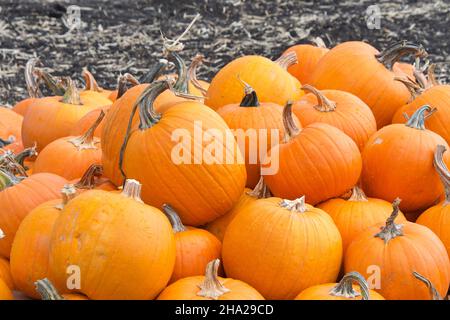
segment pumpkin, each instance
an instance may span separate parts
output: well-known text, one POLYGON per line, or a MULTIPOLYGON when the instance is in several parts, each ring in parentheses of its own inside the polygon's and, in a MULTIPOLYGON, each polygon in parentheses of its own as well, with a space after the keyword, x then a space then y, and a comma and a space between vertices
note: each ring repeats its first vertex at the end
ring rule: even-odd
POLYGON ((241 212, 246 205, 258 199, 271 197, 272 195, 270 191, 266 185, 263 178, 261 177, 258 183, 253 190, 246 188, 239 199, 235 206, 227 213, 211 222, 206 225, 206 229, 217 237, 221 241, 223 241, 224 235, 227 228, 230 223, 239 212, 241 212))
POLYGON ((235 280, 230 278, 224 278, 218 277, 218 272, 220 261, 218 258, 208 263, 206 267, 206 271, 204 276, 194 276, 181 279, 173 283, 163 290, 157 300, 264 300, 264 297, 253 288, 247 284, 239 280, 235 280))
POLYGON ((295 52, 297 56, 299 62, 288 67, 287 70, 290 74, 296 78, 303 84, 309 83, 309 79, 311 75, 315 69, 317 65, 320 60, 329 50, 325 45, 321 39, 315 44, 300 44, 292 46, 285 51, 283 55, 287 54, 291 52, 295 52))
POLYGON ((420 281, 425 284, 429 291, 430 295, 432 298, 432 300, 444 300, 443 298, 436 289, 431 281, 426 278, 419 273, 414 271, 413 274, 414 277, 420 281))
MULTIPOLYGON (((433 205, 442 193, 443 189, 438 176, 433 167, 433 155, 437 145, 441 144, 449 147, 444 139, 435 133, 425 128, 425 120, 433 113, 431 107, 427 105, 417 110, 406 124, 393 124, 381 129, 370 138, 362 152, 363 168, 361 180, 363 189, 368 196, 383 199, 387 201, 392 201, 397 197, 402 198, 401 211, 408 212, 425 209, 433 205)), ((446 161, 450 162, 448 156, 446 161)))
MULTIPOLYGON (((369 227, 383 222, 392 214, 392 205, 388 202, 380 199, 372 198, 367 198, 362 189, 356 186, 352 190, 352 194, 350 198, 346 200, 339 198, 331 199, 318 205, 318 207, 328 213, 331 217, 339 230, 342 237, 344 253, 353 238, 369 227)), ((406 220, 402 213, 400 211, 396 221, 405 222, 406 220)))
POLYGON ((86 296, 79 294, 72 294, 68 293, 60 295, 49 279, 45 278, 43 279, 37 280, 35 283, 36 290, 39 294, 41 299, 44 300, 89 300, 86 296))
POLYGON ((71 80, 68 80, 69 84, 65 94, 62 98, 58 96, 46 97, 37 100, 29 106, 29 110, 24 118, 22 129, 22 138, 25 147, 29 147, 36 143, 39 152, 50 143, 56 139, 69 136, 74 125, 87 113, 92 110, 102 106, 108 105, 112 102, 97 92, 91 91, 82 91, 80 94, 71 80))
POLYGON ((0 240, 0 256, 9 258, 12 243, 16 232, 21 222, 30 211, 42 203, 50 200, 59 198, 60 190, 67 181, 63 178, 54 174, 48 173, 42 173, 34 174, 30 177, 22 178, 15 177, 0 170, 0 179, 6 182, 3 186, 0 181, 0 229, 4 231, 5 237, 0 240))
POLYGON ((304 96, 293 104, 292 110, 304 126, 317 122, 327 123, 339 129, 349 136, 357 145, 361 151, 365 144, 372 134, 377 131, 376 121, 370 108, 360 99, 356 96, 350 93, 338 90, 319 90, 309 85, 305 85, 301 88, 309 93, 304 96))
POLYGON ((91 72, 88 71, 85 67, 82 72, 82 75, 85 81, 85 91, 91 91, 99 93, 105 97, 109 100, 113 92, 112 90, 106 90, 100 87, 91 72))
POLYGON ((339 283, 334 283, 317 285, 303 290, 294 300, 385 300, 378 292, 370 290, 366 281, 358 272, 349 272, 343 276, 339 283), (355 281, 359 285, 357 286, 353 285, 355 281))
POLYGON ((436 235, 428 228, 412 222, 406 222, 396 225, 395 220, 399 212, 400 199, 396 199, 393 203, 393 212, 384 225, 376 225, 367 229, 354 239, 347 249, 344 260, 345 272, 356 271, 366 277, 375 276, 379 277, 379 286, 373 288, 387 300, 415 300, 430 299, 428 289, 423 286, 417 286, 412 271, 418 272, 430 280, 435 285, 438 292, 442 295, 446 294, 449 286, 450 276, 450 262, 445 247, 436 235), (379 269, 374 275, 374 266, 379 269))
POLYGON ((171 276, 175 261, 175 242, 170 223, 160 210, 142 203, 140 196, 141 185, 136 180, 127 180, 121 194, 99 190, 91 190, 80 194, 65 205, 55 223, 50 241, 49 266, 49 278, 60 293, 82 293, 90 299, 99 300, 134 299, 153 299, 167 284, 171 276), (67 287, 69 266, 78 266, 73 275, 79 277, 79 286, 67 287))
MULTIPOLYGON (((10 268, 10 264, 8 260, 6 258, 0 257, 0 277, 10 289, 14 289, 14 283, 12 277, 10 268)), ((1 230, 0 232, 1 234, 1 230)))
MULTIPOLYGON (((260 163, 269 149, 277 144, 283 139, 285 134, 283 124, 283 107, 274 103, 268 102, 259 103, 257 94, 250 85, 241 80, 244 86, 244 96, 240 104, 230 104, 217 109, 217 113, 225 120, 229 128, 233 130, 240 149, 245 158, 247 177, 246 187, 254 188, 260 179, 260 163)), ((300 126, 297 119, 294 115, 294 121, 300 126)))
POLYGON ((14 300, 14 298, 11 290, 6 284, 3 279, 0 279, 0 300, 14 300))
POLYGON ((273 147, 268 153, 269 161, 265 160, 262 166, 271 166, 279 169, 273 174, 264 174, 265 181, 274 195, 281 198, 292 199, 305 195, 309 203, 313 205, 331 198, 340 196, 353 187, 358 181, 361 170, 361 155, 355 142, 339 129, 324 123, 314 123, 299 130, 292 119, 292 104, 288 103, 285 108, 284 115, 285 131, 288 135, 288 142, 273 147))
POLYGON ((435 152, 434 159, 434 165, 445 189, 445 200, 434 206, 428 209, 419 216, 417 220, 417 223, 425 226, 431 229, 441 240, 444 244, 449 255, 450 255, 450 172, 445 163, 443 157, 446 147, 442 145, 438 145, 435 152))
POLYGON ((95 123, 81 136, 73 136, 61 138, 54 141, 47 145, 39 154, 34 162, 33 173, 46 172, 57 174, 69 180, 81 177, 92 164, 100 164, 102 155, 99 138, 93 136, 96 128, 103 119, 105 113, 101 112, 95 123))
POLYGON ((169 283, 172 283, 180 279, 192 276, 202 275, 209 261, 219 258, 221 254, 221 242, 213 235, 207 231, 202 229, 184 226, 175 210, 170 205, 167 204, 163 205, 163 210, 170 221, 175 234, 176 250, 176 257, 174 270, 169 283))
POLYGON ((103 169, 102 165, 92 164, 86 171, 80 179, 75 179, 71 181, 74 185, 78 193, 93 189, 96 189, 108 191, 116 191, 117 189, 115 185, 109 180, 103 176, 103 169))
POLYGON ((297 62, 295 53, 283 57, 278 63, 264 57, 255 55, 251 55, 238 58, 230 62, 217 73, 212 80, 207 92, 205 100, 205 104, 215 110, 226 105, 239 103, 242 98, 242 88, 238 76, 250 83, 259 96, 260 101, 265 102, 271 102, 279 105, 283 105, 289 100, 297 100, 302 96, 301 85, 299 81, 288 73, 286 69, 291 65, 297 62))
POLYGON ((29 213, 23 220, 18 229, 12 245, 10 260, 11 266, 11 271, 16 288, 28 296, 37 299, 41 298, 39 294, 35 289, 35 281, 48 276, 49 243, 54 224, 60 213, 62 208, 75 196, 76 192, 72 185, 66 185, 62 190, 63 203, 60 199, 44 202, 29 212, 29 213))
POLYGON ((0 148, 6 147, 16 152, 20 152, 23 148, 21 140, 21 129, 23 120, 22 116, 12 110, 5 107, 0 107, 0 148))
POLYGON ((407 54, 413 54, 419 57, 427 56, 425 50, 421 47, 403 42, 392 46, 380 53, 377 49, 366 43, 358 41, 351 41, 342 43, 333 48, 320 60, 310 78, 308 83, 319 89, 332 89, 346 91, 357 96, 371 108, 379 128, 391 123, 392 118, 396 111, 410 99, 410 92, 399 82, 394 80, 396 75, 405 74, 401 70, 395 73, 392 68, 400 58, 407 54))
POLYGON ((162 114, 157 114, 153 107, 153 99, 169 87, 166 81, 158 81, 152 83, 141 96, 136 107, 139 111, 140 126, 129 130, 121 151, 123 156, 121 166, 124 175, 128 178, 140 178, 143 185, 142 197, 145 203, 158 207, 170 202, 186 225, 197 226, 207 223, 228 212, 237 202, 245 187, 246 173, 242 157, 233 136, 223 119, 215 112, 199 102, 188 102, 178 103, 162 114), (192 138, 196 142, 192 151, 192 138), (151 166, 152 170, 142 170, 151 166), (164 171, 164 178, 160 175, 164 171))
MULTIPOLYGON (((73 136, 78 136, 82 135, 94 124, 101 114, 102 112, 107 113, 110 107, 109 105, 105 107, 99 108, 93 110, 89 112, 80 119, 75 125, 72 129, 70 135, 73 136)), ((101 121, 98 125, 94 132, 94 136, 100 138, 103 128, 104 121, 101 121)))
POLYGON ((227 228, 223 242, 222 258, 227 276, 242 280, 256 289, 267 299, 292 299, 301 291, 314 285, 336 281, 340 269, 342 254, 342 241, 338 230, 332 220, 324 211, 306 204, 304 196, 295 200, 287 200, 274 197, 256 200, 245 207, 232 221, 227 228))

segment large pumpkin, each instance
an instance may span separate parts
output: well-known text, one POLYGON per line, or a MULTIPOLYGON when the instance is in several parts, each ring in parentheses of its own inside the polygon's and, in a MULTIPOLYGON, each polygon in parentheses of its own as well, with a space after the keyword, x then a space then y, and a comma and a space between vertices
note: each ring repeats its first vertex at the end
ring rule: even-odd
POLYGON ((235 280, 230 278, 225 278, 218 277, 218 271, 220 260, 216 259, 208 263, 206 268, 206 272, 204 276, 198 276, 183 278, 170 285, 162 291, 157 300, 264 300, 264 297, 253 288, 247 284, 239 280, 235 280))
POLYGON ((372 109, 379 128, 391 123, 395 111, 409 101, 410 94, 406 87, 394 79, 396 75, 405 74, 401 70, 393 71, 393 66, 402 56, 413 53, 417 56, 425 56, 426 52, 420 47, 411 44, 403 43, 396 44, 380 53, 377 49, 366 43, 358 41, 352 41, 339 44, 328 52, 319 62, 310 78, 310 84, 319 89, 335 89, 349 92, 357 96, 362 100, 372 109))
POLYGON ((352 188, 358 181, 362 165, 360 152, 355 142, 339 129, 324 123, 314 123, 299 130, 293 121, 291 109, 292 105, 288 103, 284 109, 285 130, 289 136, 289 140, 285 143, 274 147, 269 152, 270 161, 266 161, 269 165, 263 163, 263 167, 269 167, 276 168, 278 162, 278 169, 271 173, 263 174, 265 181, 274 195, 281 198, 292 199, 305 195, 308 202, 313 205, 331 198, 340 196, 352 188))
POLYGON ((153 207, 143 204, 139 197, 140 193, 140 184, 134 180, 127 180, 121 194, 99 190, 93 190, 82 193, 65 205, 55 223, 50 242, 49 267, 49 278, 61 293, 81 293, 92 299, 153 299, 167 284, 171 276, 175 261, 175 241, 170 223, 161 211, 153 207), (79 279, 79 283, 70 283, 68 272, 74 266, 72 277, 79 279), (68 282, 74 286, 67 286, 68 282))
POLYGON ((312 92, 307 94, 293 104, 292 110, 299 119, 302 125, 306 126, 313 123, 320 122, 329 124, 339 129, 349 136, 357 144, 359 149, 362 150, 365 144, 372 134, 377 131, 376 121, 370 108, 360 99, 356 96, 350 93, 338 90, 319 90, 309 85, 303 85, 302 90, 312 92))
POLYGON ((289 100, 298 100, 302 94, 300 82, 288 73, 286 68, 297 61, 295 52, 278 63, 264 57, 255 55, 251 55, 238 58, 230 62, 217 73, 212 80, 207 92, 207 96, 205 100, 205 104, 215 110, 226 105, 239 103, 242 99, 242 86, 238 77, 246 80, 258 93, 261 102, 272 102, 283 106, 289 100))
POLYGON ((344 259, 346 272, 356 271, 367 277, 375 278, 375 290, 388 300, 413 300, 430 299, 429 292, 425 286, 417 286, 413 271, 420 273, 431 281, 441 295, 445 295, 449 287, 450 277, 450 262, 445 247, 436 235, 429 228, 408 221, 401 224, 394 223, 399 211, 399 198, 393 202, 394 209, 391 216, 387 219, 385 224, 377 225, 369 228, 354 239, 347 250, 344 259))
POLYGON ((129 131, 121 152, 123 156, 122 169, 127 178, 139 178, 143 185, 142 197, 145 202, 158 208, 169 202, 178 213, 185 224, 193 226, 203 225, 228 212, 238 200, 244 190, 246 178, 245 166, 233 136, 223 119, 215 112, 202 104, 195 102, 183 102, 175 105, 161 115, 156 113, 153 108, 153 100, 161 92, 167 89, 168 85, 166 81, 159 81, 151 84, 142 95, 138 104, 140 124, 129 131), (152 170, 142 170, 151 166, 152 170))
MULTIPOLYGON (((432 109, 428 106, 423 106, 415 112, 406 124, 396 124, 390 125, 380 130, 369 139, 362 153, 363 162, 362 181, 363 188, 367 195, 371 197, 392 201, 397 197, 402 198, 401 211, 408 212, 425 209, 434 204, 443 191, 439 178, 433 167, 433 155, 437 145, 441 144, 449 147, 444 139, 435 133, 425 128, 425 120, 432 114, 429 114, 432 109)), ((450 158, 446 157, 446 161, 450 162, 450 158)))
POLYGON ((292 201, 273 197, 255 201, 244 208, 232 221, 228 227, 224 237, 222 254, 225 271, 227 276, 242 280, 256 289, 267 299, 292 299, 301 291, 314 285, 335 281, 340 270, 342 254, 342 241, 338 230, 330 217, 323 211, 306 204, 303 197, 292 201))

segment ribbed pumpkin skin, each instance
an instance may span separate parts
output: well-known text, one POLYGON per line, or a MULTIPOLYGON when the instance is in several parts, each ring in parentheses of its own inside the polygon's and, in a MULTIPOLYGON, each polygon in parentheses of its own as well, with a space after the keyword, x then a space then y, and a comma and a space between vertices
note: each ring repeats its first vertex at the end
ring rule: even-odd
POLYGON ((450 142, 450 85, 437 85, 426 90, 412 101, 399 109, 393 117, 392 123, 405 123, 406 121, 403 115, 405 113, 410 116, 423 105, 427 104, 438 110, 434 115, 427 120, 426 125, 427 129, 435 132, 444 138, 449 144, 450 142))
MULTIPOLYGON (((448 147, 444 139, 432 131, 415 129, 402 124, 394 124, 381 129, 369 139, 362 153, 363 167, 361 178, 363 188, 368 196, 391 201, 398 197, 402 200, 399 208, 404 212, 410 212, 427 208, 435 203, 435 202, 444 191, 438 176, 433 167, 433 154, 438 144, 448 147)), ((446 164, 450 164, 450 158, 447 152, 444 156, 446 164)))
POLYGON ((10 289, 14 289, 14 285, 10 269, 10 264, 8 260, 6 258, 0 257, 0 277, 10 289))
MULTIPOLYGON (((342 237, 344 254, 351 241, 363 231, 376 224, 385 222, 392 212, 392 207, 391 203, 380 199, 368 198, 368 201, 350 201, 336 198, 338 199, 331 199, 316 206, 328 213, 331 217, 339 230, 342 237)), ((396 220, 397 222, 402 223, 407 221, 404 215, 400 212, 396 220)))
POLYGON ((274 158, 279 157, 279 169, 276 174, 264 176, 265 181, 275 196, 287 199, 295 199, 305 194, 307 203, 314 205, 318 203, 343 194, 354 186, 359 178, 362 164, 361 157, 357 146, 353 140, 338 129, 327 124, 321 123, 314 123, 302 129, 298 135, 287 143, 278 145, 270 151, 270 156, 274 158))
POLYGON ((1 239, 0 244, 0 255, 9 258, 12 243, 16 232, 21 222, 30 211, 42 203, 51 200, 60 198, 60 190, 67 181, 63 178, 53 174, 47 173, 39 173, 31 176, 25 179, 16 185, 5 189, 0 192, 0 228, 5 234, 5 238, 1 239))
POLYGON ((371 110, 363 101, 353 94, 338 90, 321 90, 321 93, 330 100, 336 103, 336 108, 334 111, 322 112, 314 108, 318 103, 316 96, 311 93, 307 94, 293 104, 292 110, 304 126, 317 122, 326 123, 335 127, 342 131, 355 141, 361 151, 365 144, 372 134, 377 131, 376 120, 371 110))
POLYGON ((228 227, 224 237, 222 255, 225 271, 228 277, 239 279, 247 283, 256 289, 267 299, 292 299, 301 291, 313 285, 335 281, 340 269, 342 254, 342 241, 338 230, 331 219, 324 211, 307 205, 307 211, 303 213, 289 211, 279 205, 281 199, 273 197, 257 200, 250 204, 235 217, 228 227))
POLYGON ((376 119, 378 128, 380 128, 390 123, 395 112, 409 100, 410 94, 405 86, 398 81, 393 80, 396 74, 390 70, 386 69, 384 65, 376 60, 375 55, 379 53, 375 48, 366 43, 355 41, 350 41, 339 44, 328 52, 318 63, 309 81, 309 83, 319 89, 335 89, 349 92, 356 95, 370 107, 376 119))
MULTIPOLYGON (((205 277, 203 275, 181 279, 170 285, 163 290, 157 300, 210 300, 212 299, 196 295, 200 290, 198 286, 204 281, 205 277)), ((219 281, 230 291, 220 296, 217 300, 264 300, 264 297, 256 290, 247 284, 241 281, 228 278, 224 278, 218 277, 219 281)))
POLYGON ((215 110, 223 106, 234 103, 239 103, 242 99, 242 85, 238 77, 250 84, 257 93, 261 102, 272 102, 283 106, 289 100, 296 101, 304 94, 300 89, 301 85, 299 81, 276 63, 262 56, 251 55, 238 58, 230 62, 217 73, 211 82, 207 92, 207 98, 205 98, 205 104, 215 110))
POLYGON ((420 215, 416 222, 427 227, 433 231, 439 238, 445 246, 448 254, 450 255, 450 204, 445 204, 445 202, 442 202, 437 205, 430 208, 424 212, 420 215))
POLYGON ((61 97, 48 97, 36 99, 34 103, 30 105, 24 119, 22 130, 22 138, 25 147, 31 147, 36 141, 38 152, 51 142, 59 138, 69 136, 74 125, 87 113, 92 110, 102 106, 111 104, 111 101, 97 92, 85 91, 80 93, 81 100, 84 105, 73 105, 60 102, 61 97))
MULTIPOLYGON (((149 129, 143 130, 134 130, 129 139, 124 158, 124 170, 128 178, 138 179, 142 184, 142 199, 147 203, 156 207, 160 207, 169 202, 179 215, 184 225, 197 226, 210 222, 229 211, 239 199, 245 186, 246 178, 245 166, 232 134, 224 121, 217 113, 203 105, 195 102, 184 102, 175 105, 165 112, 159 122, 149 129), (232 163, 227 164, 225 159, 215 158, 219 162, 210 164, 203 162, 199 164, 194 164, 194 148, 191 148, 190 159, 191 163, 184 163, 176 164, 172 158, 172 152, 177 145, 181 144, 182 140, 172 141, 172 133, 176 130, 185 129, 193 140, 198 138, 194 135, 194 121, 201 121, 203 130, 214 129, 225 135, 222 140, 217 140, 223 147, 223 155, 230 151, 225 148, 235 150, 232 163), (227 146, 224 141, 232 142, 233 146, 227 146), (148 170, 143 168, 152 168, 148 170)), ((202 142, 203 148, 207 147, 211 142, 202 142)))
POLYGON ((31 210, 21 223, 14 239, 11 251, 11 272, 17 289, 28 296, 40 300, 40 296, 35 289, 34 282, 48 277, 48 264, 50 237, 55 222, 60 212, 55 206, 61 203, 61 200, 54 200, 44 203, 31 210))
MULTIPOLYGON (((120 150, 124 140, 133 105, 142 92, 147 88, 148 84, 142 84, 133 87, 126 91, 120 99, 116 100, 110 108, 103 121, 103 128, 101 136, 102 161, 104 173, 115 185, 120 186, 124 182, 118 166, 119 162, 120 150)), ((133 123, 136 124, 139 117, 137 112, 133 119, 133 123)))
POLYGON ((25 116, 29 106, 34 102, 36 98, 30 98, 32 97, 19 101, 12 109, 12 110, 22 116, 25 116))
POLYGON ((1 278, 0 281, 0 300, 14 300, 13 294, 12 294, 11 290, 1 278))
POLYGON ((12 110, 5 107, 0 107, 0 138, 7 140, 10 136, 14 136, 16 141, 21 141, 21 128, 23 120, 22 116, 12 110))
POLYGON ((80 266, 81 287, 79 291, 91 299, 154 299, 168 282, 172 273, 175 260, 175 241, 170 223, 161 211, 120 194, 98 190, 91 190, 81 194, 69 202, 61 212, 55 224, 50 243, 49 270, 51 280, 60 293, 68 292, 66 285, 67 275, 66 271, 68 266, 73 265, 80 266))
MULTIPOLYGON (((362 300, 362 296, 360 295, 356 297, 352 298, 348 298, 344 297, 331 295, 330 292, 336 285, 336 283, 327 283, 329 284, 324 284, 311 287, 304 290, 294 299, 297 300, 362 300)), ((373 290, 369 291, 370 296, 370 300, 385 300, 382 295, 373 290)), ((360 288, 357 284, 352 286, 355 291, 360 292, 360 288)))
POLYGON ((328 48, 323 48, 308 44, 299 44, 301 45, 296 45, 289 48, 282 54, 285 54, 293 51, 297 54, 298 63, 288 67, 288 72, 293 76, 299 80, 303 84, 308 84, 310 77, 317 65, 319 61, 329 50, 328 48))
MULTIPOLYGON (((259 137, 261 129, 266 129, 267 134, 265 134, 267 143, 264 152, 266 152, 271 149, 272 138, 277 144, 282 142, 285 134, 282 117, 283 111, 283 107, 273 103, 261 103, 261 106, 242 107, 238 104, 231 104, 220 108, 216 111, 226 122, 231 130, 242 129, 244 132, 249 129, 256 133, 257 137, 257 164, 250 163, 250 159, 256 155, 250 155, 254 147, 250 145, 250 138, 245 137, 245 145, 241 146, 241 151, 245 156, 247 179, 246 187, 253 188, 258 182, 260 178, 260 158, 259 137), (278 134, 272 137, 271 129, 277 130, 278 134)), ((294 119, 296 120, 298 124, 298 119, 294 119)))
POLYGON ((371 227, 354 239, 348 248, 344 258, 345 272, 354 271, 358 272, 366 278, 373 276, 373 266, 380 266, 380 289, 373 288, 388 300, 430 300, 430 294, 428 288, 424 285, 417 285, 417 280, 413 275, 414 270, 431 281, 442 296, 447 294, 450 278, 450 261, 444 246, 437 236, 429 228, 410 222, 402 223, 404 235, 396 237, 385 244, 383 239, 374 237, 380 230, 382 224, 371 227))
MULTIPOLYGON (((102 109, 106 114, 109 109, 110 106, 107 106, 107 107, 95 109, 89 112, 80 119, 75 125, 72 129, 70 135, 73 136, 78 136, 82 135, 93 125, 100 115, 102 109)), ((94 132, 94 136, 100 138, 103 128, 104 120, 100 122, 100 123, 94 132)))
POLYGON ((242 209, 245 206, 250 203, 257 200, 257 198, 251 196, 246 193, 252 190, 247 188, 246 188, 236 204, 230 211, 206 225, 206 229, 217 237, 221 241, 223 241, 224 235, 227 228, 229 224, 234 218, 242 209))

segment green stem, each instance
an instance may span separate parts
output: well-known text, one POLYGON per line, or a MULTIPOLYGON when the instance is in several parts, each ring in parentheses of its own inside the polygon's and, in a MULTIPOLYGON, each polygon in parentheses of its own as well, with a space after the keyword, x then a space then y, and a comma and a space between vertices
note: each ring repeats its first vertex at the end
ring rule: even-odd
POLYGON ((415 111, 413 115, 408 120, 405 125, 411 128, 417 129, 420 130, 425 130, 425 120, 429 117, 435 112, 438 110, 434 108, 433 109, 428 105, 424 105, 415 111))
POLYGON ((176 81, 173 87, 174 90, 181 93, 189 94, 188 83, 188 77, 187 68, 185 63, 178 53, 174 51, 169 51, 169 60, 173 61, 177 70, 177 74, 178 76, 176 81))
POLYGON ((64 297, 59 294, 54 286, 49 279, 45 278, 46 279, 37 280, 35 283, 36 290, 39 294, 41 296, 42 300, 65 300, 64 297))

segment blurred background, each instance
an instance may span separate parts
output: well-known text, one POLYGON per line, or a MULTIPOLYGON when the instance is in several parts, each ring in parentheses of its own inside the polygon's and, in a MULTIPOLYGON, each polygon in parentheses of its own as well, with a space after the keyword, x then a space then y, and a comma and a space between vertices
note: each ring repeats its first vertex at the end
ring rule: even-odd
POLYGON ((450 64, 450 37, 446 33, 450 24, 450 0, 429 1, 306 1, 208 0, 186 1, 173 0, 159 1, 104 1, 100 0, 40 1, 0 0, 0 105, 12 105, 27 96, 24 75, 24 65, 31 57, 39 57, 44 65, 56 75, 70 75, 82 85, 81 70, 86 67, 93 73, 102 87, 114 88, 118 74, 127 72, 141 76, 162 53, 161 30, 168 38, 175 38, 182 33, 198 12, 201 16, 184 39, 185 49, 182 53, 187 62, 198 52, 206 56, 205 65, 201 67, 199 78, 208 79, 231 59, 247 54, 258 54, 275 59, 288 47, 298 43, 307 43, 320 36, 328 47, 349 40, 365 40, 381 50, 389 44, 403 39, 421 44, 429 51, 432 62, 440 62, 440 71, 445 72, 450 64))

